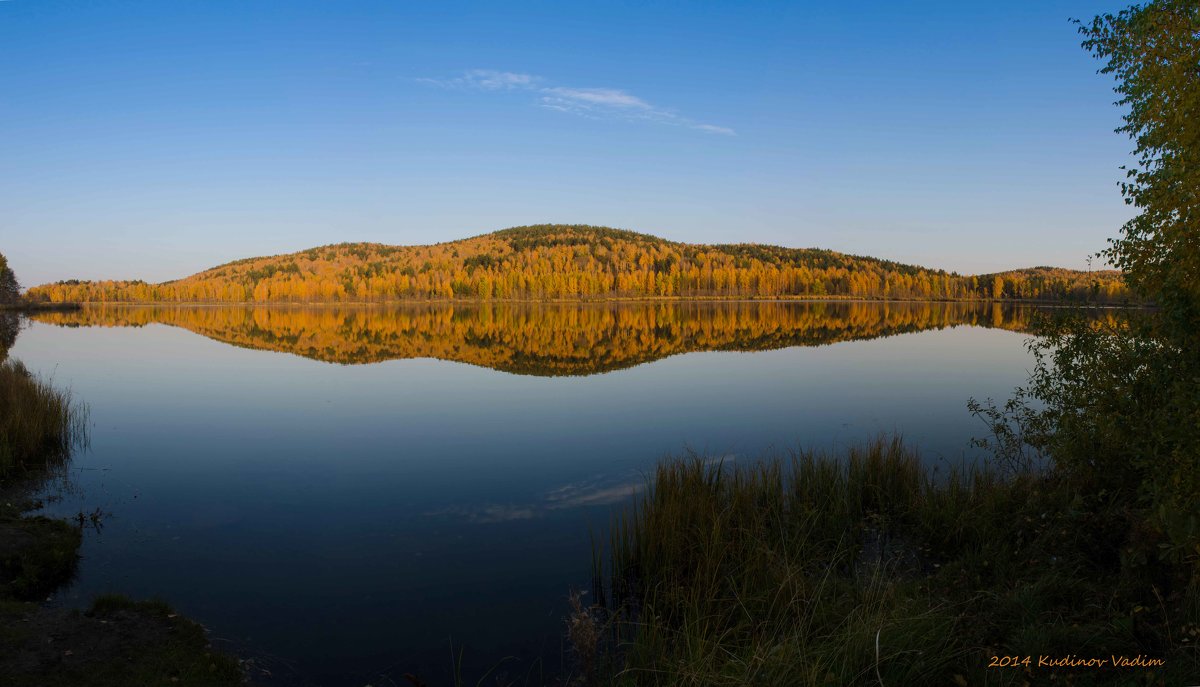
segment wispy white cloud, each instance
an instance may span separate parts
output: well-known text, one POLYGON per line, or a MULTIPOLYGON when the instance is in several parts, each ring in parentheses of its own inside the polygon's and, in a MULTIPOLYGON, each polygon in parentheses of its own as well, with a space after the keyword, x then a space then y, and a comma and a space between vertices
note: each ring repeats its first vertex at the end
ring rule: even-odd
POLYGON ((468 80, 475 86, 484 90, 526 89, 534 87, 540 78, 529 74, 488 70, 472 70, 463 77, 468 80))
POLYGON ((708 124, 698 123, 690 124, 690 128, 711 133, 725 135, 736 135, 736 133, 733 129, 726 127, 708 124))
POLYGON ((543 96, 543 101, 559 101, 578 105, 643 110, 649 111, 654 109, 649 103, 622 90, 602 88, 577 88, 553 87, 540 90, 547 95, 543 96))
POLYGON ((696 121, 666 109, 657 107, 645 100, 621 89, 607 88, 557 86, 549 85, 539 76, 523 73, 479 69, 468 71, 457 77, 446 79, 422 78, 417 81, 445 88, 491 92, 508 91, 524 91, 539 95, 536 105, 554 110, 594 118, 608 118, 649 121, 686 128, 706 133, 730 136, 737 135, 732 128, 696 121))
POLYGON ((461 76, 447 79, 419 78, 419 82, 447 88, 470 89, 488 91, 515 90, 515 89, 528 90, 535 88, 540 78, 529 74, 502 71, 477 69, 464 72, 461 76))

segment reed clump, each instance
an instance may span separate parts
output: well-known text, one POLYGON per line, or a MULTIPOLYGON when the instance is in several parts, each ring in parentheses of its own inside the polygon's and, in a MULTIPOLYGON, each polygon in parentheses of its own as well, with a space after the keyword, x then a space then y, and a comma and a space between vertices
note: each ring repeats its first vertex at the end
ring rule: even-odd
POLYGON ((73 450, 81 447, 86 441, 86 407, 74 400, 70 391, 57 388, 42 378, 31 373, 21 362, 11 359, 0 362, 0 482, 19 477, 33 471, 56 467, 65 462, 73 450))
MULTIPOLYGON (((1200 606, 1196 589, 1170 589, 1127 572, 1116 550, 1125 524, 1119 514, 1089 508, 1050 472, 1001 477, 985 468, 935 472, 898 440, 883 439, 833 457, 806 450, 745 465, 693 456, 660 464, 642 500, 615 521, 609 543, 596 551, 596 598, 613 620, 603 644, 609 684, 666 685, 1020 684, 1051 672, 1036 666, 1039 656, 1148 655, 1166 659, 1166 668, 1154 677, 1195 675, 1200 664, 1181 633, 1200 606), (988 667, 993 656, 1030 656, 1032 665, 1004 671, 988 667)), ((1078 684, 1111 684, 1116 674, 1079 670, 1070 676, 1078 684)), ((1054 670, 1059 680, 1072 671, 1054 670)))

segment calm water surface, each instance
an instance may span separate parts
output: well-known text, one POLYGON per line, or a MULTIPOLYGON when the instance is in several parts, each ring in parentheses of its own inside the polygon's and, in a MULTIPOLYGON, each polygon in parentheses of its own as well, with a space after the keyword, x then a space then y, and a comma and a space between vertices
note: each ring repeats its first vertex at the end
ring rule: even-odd
POLYGON ((1030 311, 989 305, 835 303, 356 308, 118 307, 39 315, 20 334, 11 354, 89 403, 92 423, 90 449, 73 459, 69 486, 48 509, 61 515, 99 508, 111 515, 85 537, 80 577, 56 602, 82 606, 100 592, 164 598, 211 629, 219 643, 270 658, 273 671, 320 684, 357 685, 411 671, 439 681, 460 649, 468 675, 511 655, 510 672, 558 668, 566 594, 590 584, 590 531, 602 532, 612 512, 626 502, 658 459, 688 448, 741 460, 800 445, 830 449, 898 431, 934 464, 972 460, 968 441, 984 428, 964 410, 968 397, 1006 397, 1032 364, 1023 344, 1030 311))

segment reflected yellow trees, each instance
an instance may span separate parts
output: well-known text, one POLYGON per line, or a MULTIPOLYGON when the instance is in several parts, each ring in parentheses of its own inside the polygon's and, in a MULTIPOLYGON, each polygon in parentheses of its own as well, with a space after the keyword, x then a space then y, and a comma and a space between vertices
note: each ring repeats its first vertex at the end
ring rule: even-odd
POLYGON ((231 345, 289 353, 330 363, 359 364, 406 358, 432 358, 467 363, 513 373, 537 375, 585 375, 619 369, 685 352, 723 350, 753 351, 796 346, 813 346, 963 325, 994 327, 1023 331, 1030 325, 1032 307, 1000 303, 740 302, 677 302, 669 303, 609 305, 434 305, 395 307, 91 306, 78 311, 38 313, 37 321, 62 326, 140 326, 155 323, 177 326, 231 345))

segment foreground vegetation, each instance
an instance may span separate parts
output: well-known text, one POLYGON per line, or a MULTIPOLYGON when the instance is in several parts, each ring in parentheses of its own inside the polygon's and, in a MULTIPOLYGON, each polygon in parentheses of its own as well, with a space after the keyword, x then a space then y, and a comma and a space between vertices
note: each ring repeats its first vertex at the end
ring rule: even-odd
POLYGON ((362 243, 331 245, 285 255, 239 260, 178 280, 156 284, 135 281, 66 281, 34 287, 27 294, 30 300, 44 302, 353 302, 442 299, 715 298, 1015 299, 1125 302, 1129 297, 1117 271, 1084 272, 1044 267, 973 276, 820 249, 795 249, 753 244, 707 245, 678 243, 636 232, 579 225, 541 225, 508 229, 468 239, 429 246, 395 246, 362 243))
POLYGON ((58 389, 46 381, 30 373, 20 361, 4 359, 0 364, 0 481, 16 479, 33 471, 48 471, 60 466, 86 436, 82 426, 86 421, 86 410, 74 402, 69 391, 58 389))
POLYGON ((1138 520, 1119 505, 1100 505, 1051 471, 1006 476, 996 468, 935 473, 898 441, 880 441, 835 457, 801 451, 787 458, 740 466, 692 458, 661 464, 636 509, 620 518, 603 550, 606 570, 598 571, 597 606, 572 619, 583 684, 673 685, 1028 684, 1060 679, 1071 684, 1178 684, 1199 674, 1200 593, 1187 580, 1162 569, 1124 565, 1130 546, 1140 555, 1155 555, 1155 543, 1130 536, 1138 520), (1050 667, 1046 661, 1073 657, 1109 660, 1104 666, 1050 667), (1135 665, 1111 665, 1123 656, 1135 665))

